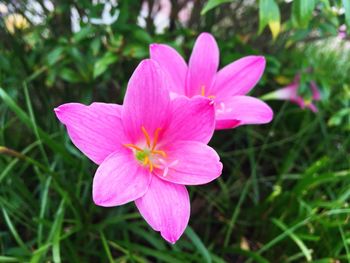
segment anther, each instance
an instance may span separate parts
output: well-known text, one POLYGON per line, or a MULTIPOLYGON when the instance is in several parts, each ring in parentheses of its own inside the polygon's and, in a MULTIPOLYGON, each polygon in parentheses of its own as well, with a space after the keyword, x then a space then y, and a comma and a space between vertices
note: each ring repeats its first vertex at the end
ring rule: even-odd
POLYGON ((143 164, 146 165, 149 163, 151 163, 147 155, 144 160, 143 164))
POLYGON ((161 129, 162 128, 158 128, 155 130, 154 137, 152 147, 151 151, 152 149, 152 151, 154 150, 156 145, 158 141, 159 133, 161 129))
POLYGON ((201 95, 204 96, 205 96, 205 87, 203 84, 201 87, 201 95))
POLYGON ((150 141, 150 137, 144 126, 142 126, 141 129, 146 139, 147 146, 150 147, 151 145, 150 141))
POLYGON ((161 150, 152 150, 151 153, 156 154, 158 154, 164 157, 166 157, 167 156, 165 152, 161 150))
POLYGON ((149 165, 149 169, 151 173, 153 170, 153 164, 150 160, 149 165))
POLYGON ((142 149, 137 146, 133 144, 123 144, 123 146, 128 148, 132 148, 138 151, 144 151, 142 149))

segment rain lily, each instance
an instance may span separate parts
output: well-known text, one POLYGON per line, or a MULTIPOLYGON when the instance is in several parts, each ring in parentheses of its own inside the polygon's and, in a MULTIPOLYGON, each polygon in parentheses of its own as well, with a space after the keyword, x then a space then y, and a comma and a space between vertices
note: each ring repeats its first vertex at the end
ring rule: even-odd
POLYGON ((134 201, 141 214, 150 226, 156 231, 160 231, 163 238, 171 243, 175 243, 183 233, 188 223, 190 212, 189 196, 185 185, 198 185, 208 183, 221 175, 222 165, 216 152, 207 145, 215 129, 215 116, 214 107, 209 99, 201 97, 190 99, 183 97, 170 100, 166 76, 156 62, 152 60, 144 60, 139 65, 129 81, 123 105, 100 103, 94 103, 88 106, 77 103, 70 103, 64 104, 55 109, 56 116, 66 127, 72 141, 86 156, 99 165, 93 180, 93 200, 98 205, 108 207, 121 205, 134 201))
POLYGON ((303 109, 307 108, 314 112, 318 111, 314 103, 315 101, 319 101, 321 99, 321 95, 319 90, 315 82, 313 81, 310 82, 311 98, 305 98, 299 94, 300 84, 300 76, 301 75, 297 74, 292 83, 278 90, 268 93, 261 97, 261 99, 268 100, 274 99, 275 100, 283 100, 290 101, 296 104, 303 109))
POLYGON ((245 96, 256 84, 262 76, 265 66, 265 59, 261 56, 250 56, 244 57, 232 63, 218 71, 219 59, 219 50, 216 42, 213 36, 208 33, 201 33, 197 39, 192 52, 188 65, 181 56, 172 47, 162 44, 151 44, 150 49, 150 56, 159 63, 166 73, 171 81, 170 86, 171 97, 186 96, 190 98, 197 96, 201 96, 210 98, 215 106, 216 120, 216 129, 225 129, 234 128, 241 125, 252 124, 261 124, 270 122, 273 116, 273 112, 267 104, 260 100, 249 96, 245 96))

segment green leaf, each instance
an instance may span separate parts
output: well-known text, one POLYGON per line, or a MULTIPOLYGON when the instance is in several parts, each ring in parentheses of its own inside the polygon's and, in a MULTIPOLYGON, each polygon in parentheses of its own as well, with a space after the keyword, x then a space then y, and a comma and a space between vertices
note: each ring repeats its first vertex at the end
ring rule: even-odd
POLYGON ((72 37, 73 42, 79 42, 87 38, 94 33, 94 28, 90 25, 87 26, 82 28, 81 30, 74 34, 73 39, 72 37))
POLYGON ((14 262, 20 262, 20 260, 16 258, 12 257, 2 256, 0 256, 0 262, 7 262, 5 263, 14 262))
POLYGON ((52 66, 61 59, 63 55, 64 49, 63 47, 58 47, 52 50, 52 51, 48 53, 47 58, 47 62, 49 66, 52 66))
POLYGON ((204 15, 205 14, 212 9, 220 5, 225 3, 229 3, 233 1, 234 0, 209 0, 202 10, 201 11, 201 15, 204 15))
POLYGON ((7 225, 14 238, 18 244, 25 252, 29 252, 29 250, 28 248, 20 236, 19 233, 16 228, 7 212, 5 208, 3 206, 2 210, 5 221, 5 222, 7 225))
POLYGON ((94 66, 93 78, 95 79, 96 78, 102 74, 107 70, 108 66, 116 62, 118 58, 115 54, 111 52, 107 52, 103 57, 97 60, 94 66))
POLYGON ((114 262, 114 260, 110 249, 106 238, 103 232, 101 231, 100 230, 100 235, 102 243, 104 249, 106 254, 109 261, 110 262, 114 262))
POLYGON ((331 126, 339 126, 345 124, 347 115, 348 116, 350 116, 350 107, 348 108, 346 108, 342 109, 334 114, 328 121, 328 125, 331 126))
POLYGON ((298 27, 305 28, 307 27, 312 17, 313 11, 315 8, 316 4, 316 0, 306 0, 308 1, 302 0, 295 0, 294 2, 293 0, 292 13, 292 17, 293 21, 298 27))
MULTIPOLYGON (((28 127, 33 130, 34 130, 33 123, 32 121, 26 112, 21 108, 19 106, 5 91, 5 90, 0 87, 0 97, 7 106, 14 112, 21 122, 22 122, 28 127)), ((55 152, 61 155, 67 163, 74 164, 76 163, 75 159, 70 156, 63 145, 58 143, 51 138, 49 134, 44 131, 39 127, 37 127, 37 131, 40 137, 47 145, 50 148, 55 152)))
POLYGON ((238 247, 229 247, 222 250, 226 253, 232 253, 244 256, 245 257, 250 260, 243 261, 246 262, 250 262, 263 263, 267 263, 271 262, 269 261, 257 253, 253 251, 242 249, 238 247))
POLYGON ((63 68, 60 73, 60 77, 66 81, 69 82, 73 83, 77 83, 81 81, 82 80, 81 78, 76 72, 69 68, 63 68))
POLYGON ((97 56, 100 50, 101 46, 101 40, 98 38, 95 39, 91 42, 90 47, 91 50, 93 55, 96 56, 97 56))
POLYGON ((312 250, 308 248, 300 238, 296 234, 291 231, 289 231, 288 227, 281 221, 273 217, 272 222, 285 232, 296 244, 298 246, 308 262, 309 262, 312 260, 312 256, 311 254, 312 250))
POLYGON ((193 231, 191 227, 188 226, 185 231, 185 233, 195 246, 200 254, 201 254, 205 262, 209 263, 212 262, 212 259, 209 252, 206 247, 202 242, 195 232, 193 231))
POLYGON ((330 11, 331 7, 329 0, 319 0, 320 2, 320 4, 321 2, 328 11, 329 9, 330 11))
POLYGON ((280 20, 280 11, 278 6, 275 0, 260 0, 259 3, 259 34, 262 33, 263 29, 268 25, 272 33, 274 39, 276 39, 280 31, 281 24, 280 20))
POLYGON ((144 30, 135 30, 134 29, 133 34, 137 42, 142 43, 149 44, 153 42, 154 42, 151 36, 144 30))
POLYGON ((345 9, 345 21, 347 26, 348 32, 350 29, 350 0, 344 0, 342 1, 345 9))
POLYGON ((144 45, 130 44, 131 45, 126 45, 124 49, 123 50, 123 55, 129 57, 133 58, 142 59, 148 56, 148 48, 144 48, 146 47, 144 45))
POLYGON ((64 208, 65 200, 63 199, 60 204, 55 216, 55 220, 53 223, 50 234, 49 233, 49 238, 50 242, 52 238, 52 254, 53 262, 55 263, 59 263, 61 262, 60 251, 60 241, 64 216, 64 208))

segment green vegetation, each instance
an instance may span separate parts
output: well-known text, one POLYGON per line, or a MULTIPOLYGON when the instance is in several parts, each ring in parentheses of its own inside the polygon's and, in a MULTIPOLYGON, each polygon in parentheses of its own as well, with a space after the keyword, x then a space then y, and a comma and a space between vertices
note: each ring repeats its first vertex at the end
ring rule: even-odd
POLYGON ((100 17, 105 4, 92 4, 90 0, 72 1, 65 0, 53 1, 53 7, 45 1, 0 1, 9 9, 0 15, 0 262, 245 262, 350 262, 350 68, 350 48, 349 35, 341 39, 338 35, 339 26, 347 23, 349 28, 349 2, 332 0, 294 1, 290 3, 274 0, 244 1, 173 1, 169 24, 162 33, 153 24, 159 1, 144 1, 154 5, 152 13, 144 18, 144 28, 137 24, 143 1, 121 0, 118 6, 112 6, 112 14, 119 12, 117 19, 110 25, 92 23, 92 18, 100 17), (291 102, 268 101, 275 113, 274 121, 268 125, 240 127, 236 129, 216 132, 210 144, 218 151, 224 165, 223 174, 219 179, 205 186, 189 187, 191 199, 191 217, 189 225, 181 239, 173 246, 169 245, 145 223, 132 203, 119 207, 105 208, 94 205, 91 194, 92 178, 97 167, 77 150, 70 141, 64 128, 54 116, 53 108, 65 102, 79 102, 88 104, 94 101, 121 103, 129 77, 141 59, 148 57, 148 45, 156 41, 172 45, 188 58, 196 36, 203 31, 211 32, 217 39, 221 52, 221 67, 247 54, 261 54, 267 57, 267 67, 264 76, 252 93, 256 98, 290 83, 296 74, 301 73, 303 84, 313 79, 321 89, 322 99, 317 105, 319 113, 303 110, 291 102), (179 10, 186 8, 186 2, 191 2, 194 6, 187 20, 178 18, 179 10), (72 32, 71 11, 81 17, 80 30, 72 32), (15 13, 27 17, 25 22, 9 25, 9 16, 15 13), (32 22, 34 16, 40 16, 39 22, 32 22), (271 10, 266 12, 258 7, 271 10))

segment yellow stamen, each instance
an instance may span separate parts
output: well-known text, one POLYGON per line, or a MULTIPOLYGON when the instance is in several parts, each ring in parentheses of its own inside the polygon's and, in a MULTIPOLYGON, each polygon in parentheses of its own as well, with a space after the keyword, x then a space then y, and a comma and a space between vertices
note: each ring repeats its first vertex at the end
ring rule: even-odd
POLYGON ((149 164, 149 168, 151 173, 153 170, 153 164, 150 160, 149 164))
POLYGON ((307 106, 311 104, 311 100, 304 100, 305 105, 307 106))
POLYGON ((132 148, 138 151, 144 151, 142 149, 137 146, 133 144, 123 144, 123 146, 128 148, 132 148))
POLYGON ((144 160, 143 164, 146 165, 149 163, 151 163, 147 155, 144 160))
POLYGON ((158 141, 159 133, 161 129, 162 128, 157 128, 154 134, 154 136, 152 148, 151 150, 153 151, 154 150, 156 145, 158 141))
POLYGON ((205 86, 203 86, 205 85, 201 86, 201 95, 204 96, 205 96, 205 86))
POLYGON ((157 128, 154 133, 153 139, 152 143, 148 132, 147 131, 143 125, 141 129, 145 137, 147 145, 143 149, 136 145, 132 144, 123 144, 123 146, 136 150, 135 155, 136 160, 142 165, 147 167, 148 166, 150 172, 153 172, 154 168, 161 169, 161 166, 158 165, 153 163, 153 160, 154 156, 152 155, 159 155, 165 158, 167 157, 166 153, 164 151, 155 149, 157 145, 161 128, 157 128))
POLYGON ((201 86, 201 96, 202 96, 206 97, 210 99, 214 99, 217 97, 213 95, 206 96, 205 93, 205 86, 203 86, 205 85, 201 86))
POLYGON ((158 154, 164 157, 166 157, 167 156, 165 152, 161 150, 152 150, 152 152, 150 153, 157 154, 158 154))
POLYGON ((147 146, 150 147, 151 146, 150 137, 148 133, 144 127, 143 125, 141 128, 141 129, 146 139, 147 146))

